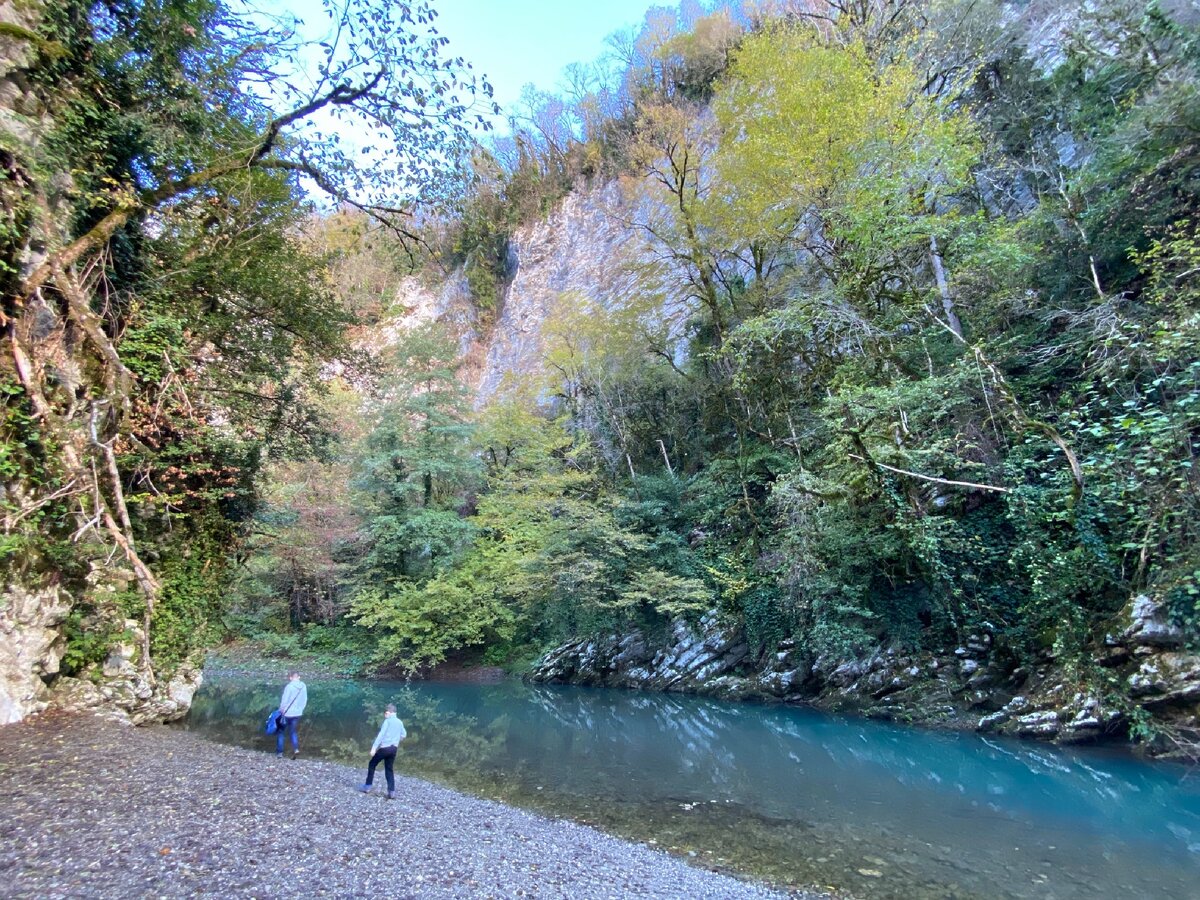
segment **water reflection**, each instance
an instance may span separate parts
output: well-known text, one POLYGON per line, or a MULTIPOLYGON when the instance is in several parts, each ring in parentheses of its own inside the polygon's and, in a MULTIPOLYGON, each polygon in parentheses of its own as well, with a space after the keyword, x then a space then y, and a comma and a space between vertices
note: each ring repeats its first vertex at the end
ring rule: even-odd
MULTIPOLYGON (((1194 897, 1200 868, 1200 782, 1181 768, 1151 765, 1115 754, 1061 751, 1039 745, 933 733, 785 707, 721 703, 698 698, 552 686, 329 682, 312 685, 301 738, 306 752, 361 764, 387 702, 396 702, 410 734, 396 763, 403 770, 494 797, 595 823, 616 833, 695 853, 702 862, 739 869, 791 884, 831 884, 869 897, 1194 897)), ((278 687, 227 677, 205 685, 185 726, 222 741, 269 748, 259 724, 277 698, 278 687)))

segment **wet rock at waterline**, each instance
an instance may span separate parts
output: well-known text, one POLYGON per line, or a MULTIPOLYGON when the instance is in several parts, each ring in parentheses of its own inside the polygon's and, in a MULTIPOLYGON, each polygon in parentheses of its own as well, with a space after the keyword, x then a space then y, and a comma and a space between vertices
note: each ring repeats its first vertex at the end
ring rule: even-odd
POLYGON ((655 645, 640 632, 605 638, 588 638, 571 641, 541 659, 530 675, 530 680, 602 686, 628 687, 732 697, 738 694, 752 695, 756 692, 740 678, 732 682, 724 676, 744 665, 750 648, 739 630, 720 623, 714 612, 702 618, 698 631, 682 621, 674 623, 670 643, 655 645))
POLYGON ((789 639, 772 651, 755 656, 742 634, 710 611, 695 627, 677 620, 666 638, 657 643, 641 632, 572 641, 550 652, 536 664, 528 676, 531 681, 678 691, 730 699, 776 699, 865 714, 874 718, 1072 743, 1128 739, 1131 710, 1139 710, 1158 734, 1144 749, 1155 755, 1194 755, 1200 748, 1200 656, 1185 650, 1183 635, 1159 603, 1141 595, 1132 600, 1123 615, 1124 629, 1095 649, 1095 663, 1112 672, 1125 689, 1123 697, 1104 697, 1074 687, 1075 681, 1047 654, 1037 666, 1021 667, 986 628, 941 653, 911 652, 882 647, 863 657, 848 660, 827 655, 813 657, 789 639))

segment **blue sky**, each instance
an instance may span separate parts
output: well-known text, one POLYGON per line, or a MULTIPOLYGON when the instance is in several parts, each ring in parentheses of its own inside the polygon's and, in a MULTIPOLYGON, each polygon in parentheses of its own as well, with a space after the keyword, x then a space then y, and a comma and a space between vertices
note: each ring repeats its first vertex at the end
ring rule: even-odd
MULTIPOLYGON (((547 91, 556 86, 563 68, 571 62, 591 62, 605 50, 604 39, 615 30, 640 23, 653 0, 431 0, 439 14, 436 24, 440 33, 450 40, 449 54, 464 57, 494 85, 496 100, 504 107, 516 101, 527 82, 547 91)), ((326 20, 319 0, 249 0, 253 4, 276 14, 293 14, 304 20, 306 37, 321 36, 326 20)), ((678 0, 665 0, 673 5, 678 0)))
POLYGON ((438 28, 451 42, 448 49, 472 62, 493 84, 498 102, 506 106, 517 99, 524 84, 531 83, 543 89, 554 88, 563 68, 571 62, 591 62, 604 51, 604 37, 617 29, 640 23, 651 0, 458 0, 433 0, 439 12, 438 28))
MULTIPOLYGON (((564 67, 573 62, 592 62, 605 51, 605 37, 620 29, 641 24, 652 0, 431 0, 438 13, 436 28, 450 42, 443 50, 444 56, 461 56, 472 64, 475 72, 486 76, 495 89, 495 100, 506 110, 519 99, 523 87, 530 83, 543 90, 555 90, 564 67)), ((394 146, 361 119, 335 119, 323 111, 299 127, 309 127, 340 137, 341 149, 366 166, 383 162, 387 148, 394 146)), ((329 37, 330 24, 321 0, 240 0, 248 11, 274 17, 300 19, 299 38, 313 42, 329 37)), ((304 53, 311 55, 315 73, 318 52, 312 44, 304 53)), ((294 80, 302 90, 309 77, 300 73, 294 80)), ((294 103, 294 99, 262 98, 268 103, 294 103)), ((387 198, 366 190, 373 203, 387 198)), ((507 130, 503 120, 492 122, 501 133, 507 130)), ((404 168, 403 155, 394 162, 404 168)))

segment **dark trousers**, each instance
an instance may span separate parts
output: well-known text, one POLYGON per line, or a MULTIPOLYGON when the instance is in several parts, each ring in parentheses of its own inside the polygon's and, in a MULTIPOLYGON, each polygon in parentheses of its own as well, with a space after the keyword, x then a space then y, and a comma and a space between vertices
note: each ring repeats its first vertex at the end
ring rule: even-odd
POLYGON ((282 754, 284 749, 285 741, 285 734, 290 737, 294 750, 298 750, 298 739, 297 728, 301 716, 292 717, 282 716, 285 727, 277 731, 277 753, 282 754))
POLYGON ((395 792, 394 763, 397 751, 397 746, 379 748, 372 757, 369 763, 366 785, 372 785, 376 768, 381 760, 384 764, 385 774, 388 792, 395 792))

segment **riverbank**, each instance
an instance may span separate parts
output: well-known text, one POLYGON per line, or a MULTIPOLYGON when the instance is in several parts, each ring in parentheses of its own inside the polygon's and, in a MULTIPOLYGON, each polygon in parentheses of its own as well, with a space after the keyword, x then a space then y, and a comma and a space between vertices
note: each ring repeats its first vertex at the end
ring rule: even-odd
POLYGON ((1162 606, 1138 596, 1090 661, 1068 666, 1049 649, 1026 662, 987 629, 968 636, 961 646, 932 651, 880 646, 855 658, 818 654, 794 639, 782 640, 771 654, 754 653, 741 627, 711 611, 695 625, 677 619, 668 635, 648 636, 639 631, 571 640, 542 657, 526 676, 531 682, 610 687, 693 694, 729 700, 777 701, 935 729, 1006 735, 1064 744, 1110 743, 1128 746, 1139 754, 1200 763, 1200 658, 1162 606))
POLYGON ((409 677, 425 680, 486 684, 499 682, 513 676, 502 667, 447 660, 412 676, 398 669, 371 668, 352 658, 348 664, 344 658, 297 650, 282 655, 273 651, 268 642, 242 639, 209 650, 205 657, 203 669, 206 676, 241 676, 264 677, 284 682, 287 671, 298 670, 306 681, 370 677, 403 680, 409 677))
POLYGON ((89 716, 47 715, 0 729, 0 893, 12 897, 341 896, 612 898, 627 897, 765 898, 786 896, 763 887, 690 866, 663 853, 601 834, 586 826, 546 818, 411 778, 398 777, 396 801, 354 791, 362 770, 311 759, 290 760, 213 743, 163 727, 130 728, 89 716))
POLYGON ((210 649, 204 657, 203 670, 206 677, 221 676, 253 676, 283 683, 291 670, 298 670, 306 681, 315 681, 364 677, 363 667, 355 660, 348 662, 335 660, 319 654, 296 651, 283 654, 273 651, 266 642, 242 639, 210 649))

